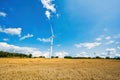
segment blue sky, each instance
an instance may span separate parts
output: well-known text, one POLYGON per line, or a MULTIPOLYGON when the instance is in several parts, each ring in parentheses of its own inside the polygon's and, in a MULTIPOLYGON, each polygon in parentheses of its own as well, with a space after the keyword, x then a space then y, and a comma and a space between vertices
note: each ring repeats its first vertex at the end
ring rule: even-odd
POLYGON ((50 25, 52 25, 55 37, 54 39, 53 54, 54 55, 62 57, 66 55, 77 56, 103 56, 101 57, 109 56, 111 57, 120 56, 120 31, 119 33, 120 27, 120 8, 119 10, 120 4, 119 6, 120 1, 118 0, 99 0, 101 1, 95 0, 63 0, 13 0, 0 0, 0 50, 14 52, 28 53, 32 53, 35 56, 43 55, 48 56, 50 43, 48 38, 51 36, 50 25), (107 52, 110 51, 110 53, 107 52))

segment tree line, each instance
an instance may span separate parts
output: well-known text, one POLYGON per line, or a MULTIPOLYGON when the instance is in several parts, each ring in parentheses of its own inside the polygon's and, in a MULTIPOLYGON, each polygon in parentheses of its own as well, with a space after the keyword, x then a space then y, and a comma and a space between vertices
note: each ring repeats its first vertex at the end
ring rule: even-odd
MULTIPOLYGON (((25 58, 32 58, 32 56, 32 54, 29 54, 17 53, 8 52, 0 51, 0 58, 10 58, 14 57, 25 58)), ((93 57, 76 57, 68 56, 64 56, 65 59, 115 59, 120 60, 120 57, 113 57, 115 58, 107 57, 103 58, 99 56, 93 57)), ((33 57, 34 58, 45 58, 45 56, 40 56, 38 57, 33 57)), ((50 58, 59 58, 59 56, 53 56, 50 58)))
POLYGON ((0 51, 0 58, 9 58, 13 57, 26 58, 31 58, 32 56, 32 54, 27 54, 29 55, 21 53, 16 53, 8 52, 0 51))
POLYGON ((104 58, 99 56, 93 57, 76 57, 68 56, 64 56, 65 59, 115 59, 120 60, 120 57, 116 57, 112 58, 107 56, 107 57, 104 58))

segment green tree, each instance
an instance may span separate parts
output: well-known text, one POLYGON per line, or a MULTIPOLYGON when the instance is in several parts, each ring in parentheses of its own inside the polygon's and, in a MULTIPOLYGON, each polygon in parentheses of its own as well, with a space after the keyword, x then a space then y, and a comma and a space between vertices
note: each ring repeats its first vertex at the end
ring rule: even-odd
POLYGON ((32 58, 32 54, 29 54, 29 58, 32 58))
POLYGON ((106 57, 106 59, 110 59, 110 57, 106 57))

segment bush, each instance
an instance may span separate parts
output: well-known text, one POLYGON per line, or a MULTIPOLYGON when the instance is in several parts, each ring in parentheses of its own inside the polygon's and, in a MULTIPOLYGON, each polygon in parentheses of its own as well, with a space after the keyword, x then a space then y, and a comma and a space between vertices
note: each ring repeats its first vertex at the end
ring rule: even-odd
POLYGON ((45 56, 39 56, 39 58, 45 58, 45 56))
POLYGON ((96 56, 96 59, 103 59, 99 56, 96 56))
POLYGON ((106 57, 105 59, 110 59, 110 57, 106 57))
POLYGON ((29 54, 29 58, 32 58, 32 54, 29 54))
POLYGON ((51 58, 56 58, 53 56, 51 56, 51 58))
POLYGON ((72 59, 72 57, 70 56, 63 56, 65 57, 63 58, 72 59))
POLYGON ((55 58, 60 58, 57 56, 55 56, 55 58))

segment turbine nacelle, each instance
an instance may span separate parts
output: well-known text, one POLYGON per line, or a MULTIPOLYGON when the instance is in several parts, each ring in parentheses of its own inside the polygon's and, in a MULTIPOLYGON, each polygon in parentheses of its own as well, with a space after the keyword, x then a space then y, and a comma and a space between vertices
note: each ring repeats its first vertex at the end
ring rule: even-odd
POLYGON ((53 35, 49 38, 54 38, 56 36, 53 35))

